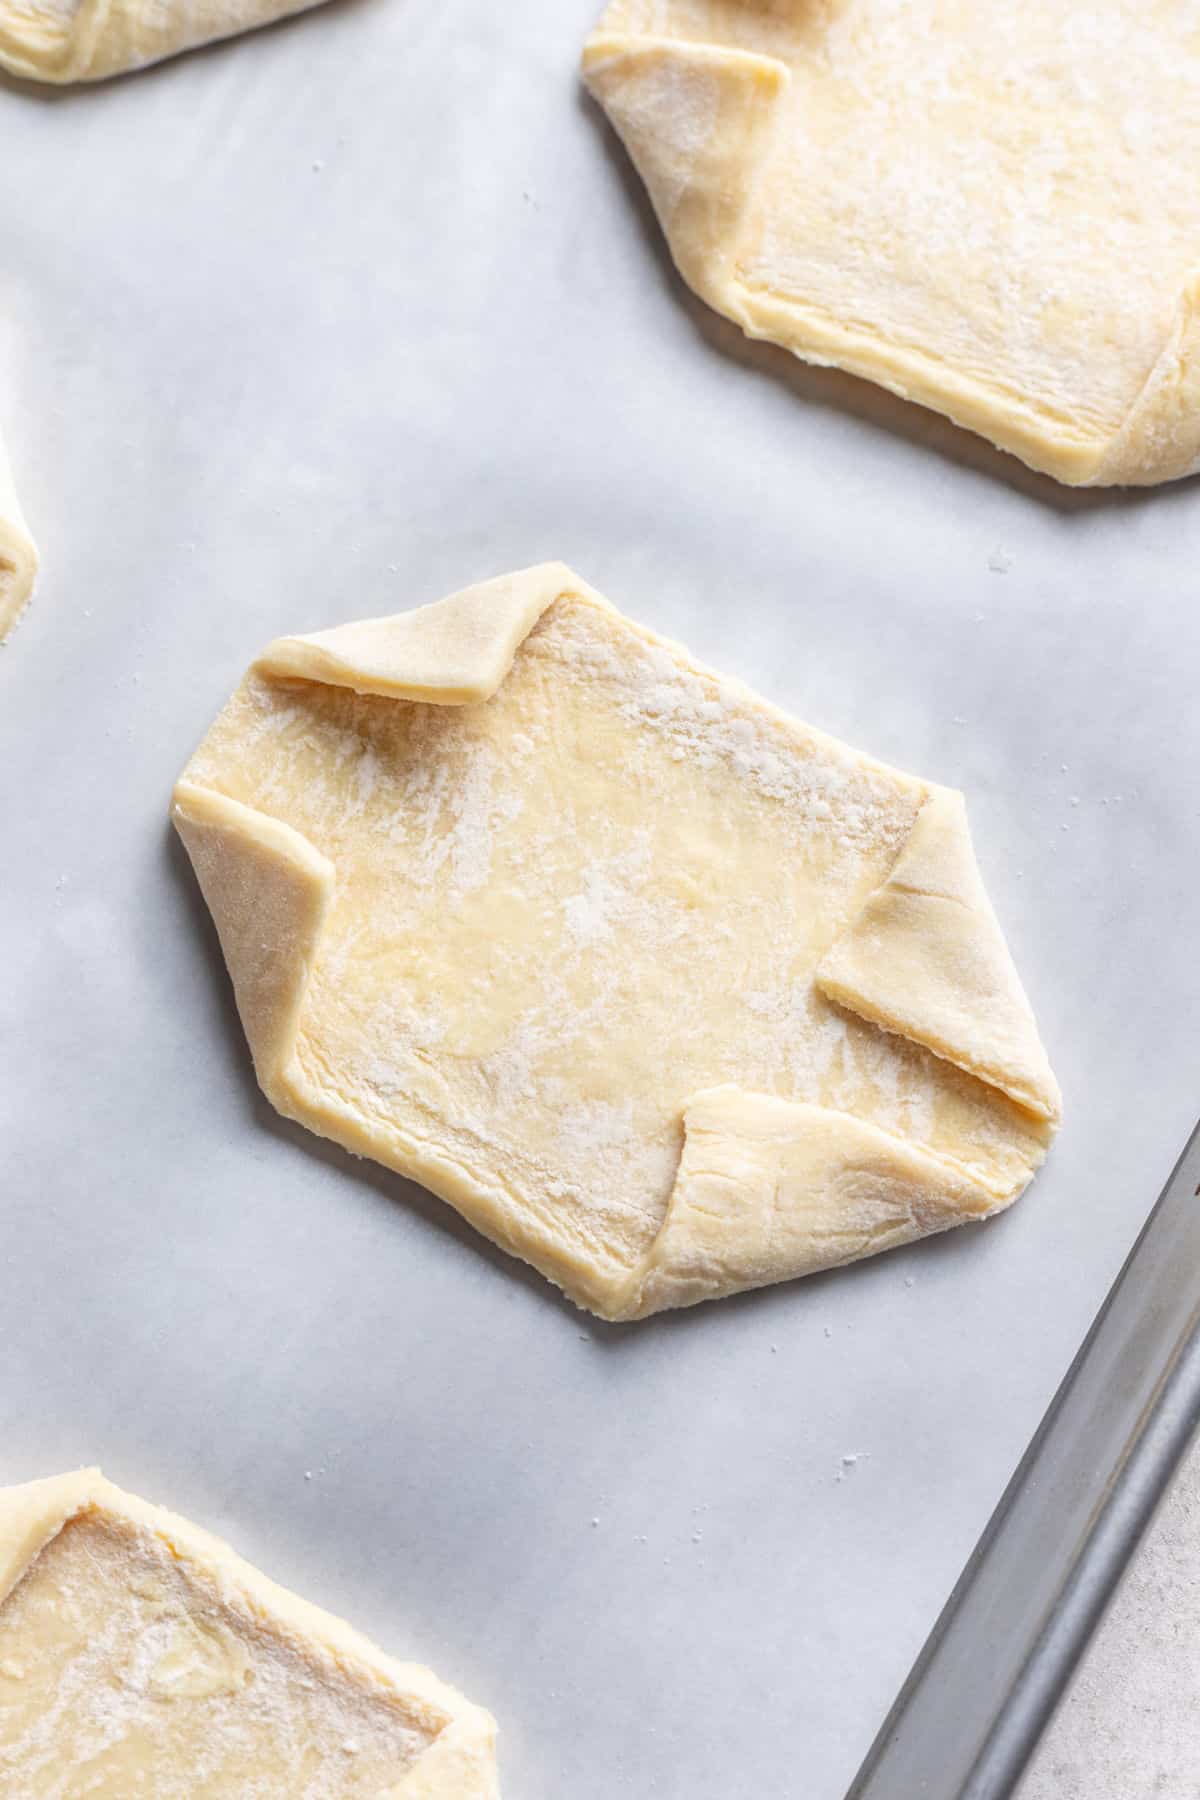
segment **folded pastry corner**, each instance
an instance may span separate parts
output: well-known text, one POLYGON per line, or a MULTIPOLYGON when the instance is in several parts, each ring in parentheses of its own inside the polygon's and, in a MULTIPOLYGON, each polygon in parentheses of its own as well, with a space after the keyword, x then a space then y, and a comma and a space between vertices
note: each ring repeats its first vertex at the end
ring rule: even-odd
POLYGON ((136 70, 206 43, 246 32, 319 4, 321 0, 0 0, 0 68, 21 78, 55 84, 96 81, 136 70))
POLYGON ((69 1772, 86 1768, 88 1791, 153 1793, 160 1800, 191 1795, 200 1769, 206 1794, 285 1800, 318 1781, 322 1791, 403 1800, 498 1800, 494 1720, 421 1666, 393 1661, 345 1623, 274 1584, 209 1533, 112 1485, 94 1468, 65 1475, 0 1489, 0 1788, 15 1795, 74 1789, 69 1772))
POLYGON ((171 818, 188 852, 197 881, 215 924, 257 1076, 263 1091, 280 1110, 288 1114, 287 1079, 301 1007, 335 882, 334 867, 298 831, 264 813, 181 778, 174 791, 171 818))
POLYGON ((1036 1023, 978 870, 961 793, 933 787, 892 870, 819 962, 814 979, 826 997, 891 1032, 907 1037, 1004 1093, 1038 1117, 1057 1125, 1062 1100, 1037 1031, 1036 1023))
POLYGON ((997 1195, 965 1170, 850 1114, 726 1086, 692 1096, 684 1112, 684 1144, 666 1218, 643 1267, 635 1273, 612 1316, 634 1318, 832 1269, 1002 1209, 1016 1198, 1033 1170, 1008 1193, 997 1195))
POLYGON ((271 677, 306 679, 366 695, 446 705, 462 705, 489 700, 507 675, 517 650, 544 611, 562 590, 584 586, 562 563, 546 563, 475 584, 428 605, 386 617, 359 621, 309 635, 276 639, 258 658, 255 667, 271 677))
POLYGON ((0 437, 0 644, 8 636, 32 595, 38 567, 37 552, 18 504, 11 471, 2 439, 0 437))
POLYGON ((608 115, 642 180, 681 274, 695 292, 729 316, 742 316, 733 257, 755 177, 776 127, 779 101, 789 82, 789 70, 780 60, 723 45, 621 35, 600 30, 587 41, 582 65, 585 84, 608 115))
POLYGON ((1098 450, 1089 479, 1092 485, 1150 485, 1200 474, 1200 267, 1189 275, 1176 303, 1166 341, 1120 427, 1109 442, 1098 450))

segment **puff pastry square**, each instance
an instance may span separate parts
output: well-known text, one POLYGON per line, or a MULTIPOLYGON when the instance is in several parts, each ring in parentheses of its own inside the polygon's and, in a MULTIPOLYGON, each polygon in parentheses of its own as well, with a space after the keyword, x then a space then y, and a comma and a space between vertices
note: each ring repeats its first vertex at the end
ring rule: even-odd
POLYGON ((750 336, 774 340, 808 361, 839 366, 937 410, 1067 484, 1152 484, 1192 474, 1200 463, 1200 34, 1194 8, 1169 0, 1024 0, 1005 6, 941 0, 612 0, 584 51, 584 75, 637 165, 684 280, 750 336))
POLYGON ((0 1791, 14 1800, 127 1800, 132 1793, 166 1800, 354 1800, 497 1800, 493 1720, 420 1666, 394 1662, 341 1622, 273 1584, 208 1533, 115 1487, 95 1469, 0 1490, 0 1791))
POLYGON ((830 1267, 1007 1206, 1040 1164, 1059 1114, 1059 1094, 973 856, 961 796, 889 768, 798 723, 620 614, 563 565, 545 565, 474 587, 416 611, 272 643, 253 666, 177 783, 173 815, 216 923, 261 1086, 280 1112, 427 1185, 500 1245, 542 1270, 579 1304, 611 1319, 630 1318, 830 1267))
POLYGON ((5 639, 19 618, 32 593, 38 566, 37 553, 17 501, 11 470, 2 438, 0 438, 0 644, 5 639))
POLYGON ((213 41, 243 33, 319 4, 321 0, 0 0, 0 68, 18 77, 59 85, 104 79, 132 71, 213 41))

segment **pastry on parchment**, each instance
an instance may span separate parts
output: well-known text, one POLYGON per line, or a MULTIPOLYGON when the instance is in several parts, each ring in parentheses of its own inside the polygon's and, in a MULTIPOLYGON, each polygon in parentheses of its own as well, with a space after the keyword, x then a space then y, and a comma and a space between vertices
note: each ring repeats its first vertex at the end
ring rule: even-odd
POLYGON ((76 1796, 247 1800, 497 1800, 493 1720, 420 1666, 395 1662, 346 1625, 269 1581, 216 1538, 172 1513, 122 1492, 92 1469, 0 1490, 0 1792, 17 1800, 75 1800, 76 1796))
POLYGON ((37 553, 18 504, 10 468, 3 441, 0 437, 0 644, 4 640, 17 621, 32 593, 38 565, 37 553))
POLYGON ((584 52, 584 75, 637 165, 684 280, 750 336, 774 340, 808 361, 837 365, 937 410, 1067 484, 1152 484, 1194 473, 1200 460, 1200 37, 1192 8, 1121 0, 1022 0, 1004 7, 921 0, 612 0, 584 52))
POLYGON ((319 4, 321 0, 0 0, 0 69, 24 78, 60 85, 102 79, 132 71, 209 42, 243 33, 319 4))
POLYGON ((798 723, 623 616, 564 566, 552 563, 482 584, 412 612, 276 641, 256 661, 176 784, 173 814, 218 930, 261 1086, 280 1112, 427 1185, 501 1246, 533 1264, 583 1306, 612 1319, 632 1318, 843 1263, 1009 1205, 1039 1166, 1059 1116, 1059 1093, 975 862, 960 795, 891 769, 798 723))

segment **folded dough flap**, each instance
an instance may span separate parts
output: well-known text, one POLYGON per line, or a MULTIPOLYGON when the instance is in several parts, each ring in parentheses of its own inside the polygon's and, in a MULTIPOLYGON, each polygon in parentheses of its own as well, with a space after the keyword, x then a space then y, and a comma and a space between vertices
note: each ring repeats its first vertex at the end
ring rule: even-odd
POLYGON ((290 1059, 299 1015, 335 879, 333 865, 293 828, 215 791, 181 779, 175 790, 172 817, 192 862, 203 895, 215 923, 260 1084, 278 1105, 276 1086, 290 1059))
POLYGON ((99 80, 140 68, 213 40, 252 30, 318 3, 314 0, 74 0, 0 0, 0 66, 21 77, 57 84, 99 80))
POLYGON ((2 643, 21 613, 32 592, 38 565, 37 553, 19 506, 4 446, 0 439, 0 643, 2 643))
POLYGON ((67 1475, 47 1478, 0 1489, 0 1604, 4 1601, 35 1558, 70 1518, 85 1508, 105 1484, 98 1468, 85 1468, 67 1475))
POLYGON ((1098 457, 1095 469, 1082 479, 1086 485, 1148 485, 1182 478, 1200 472, 1200 270, 1190 275, 1177 302, 1168 338, 1123 426, 1098 457))
POLYGON ((360 1667, 373 1681, 384 1680, 403 1697, 432 1736, 428 1746, 398 1784, 388 1789, 384 1800, 498 1800, 494 1719, 422 1665, 393 1660, 346 1622, 274 1583, 219 1538, 182 1517, 118 1488, 93 1467, 0 1490, 0 1604, 8 1595, 37 1556, 72 1518, 95 1512, 162 1539, 177 1562, 216 1583, 225 1602, 240 1601, 254 1618, 269 1620, 281 1637, 325 1651, 345 1673, 360 1667))
POLYGON ((588 592, 585 584, 561 563, 548 563, 480 583, 424 607, 383 618, 365 620, 309 635, 276 639, 257 660, 254 668, 266 674, 349 688, 360 694, 452 705, 487 701, 498 689, 510 669, 516 651, 550 604, 564 592, 588 592))
POLYGON ((1056 1123, 1061 1109, 1060 1096, 1025 995, 977 868, 961 795, 948 789, 933 789, 893 869, 818 965, 815 983, 828 998, 880 1026, 908 1038, 1002 1092, 1039 1117, 1056 1123))
POLYGON ((633 1280, 621 1316, 636 1317, 833 1268, 1001 1209, 1017 1197, 990 1192, 954 1165, 853 1115, 723 1085, 694 1095, 685 1109, 683 1150, 666 1218, 645 1262, 633 1280))
POLYGON ((86 16, 95 11, 97 0, 86 0, 79 6, 34 6, 18 0, 0 0, 0 67, 13 75, 34 80, 59 81, 70 79, 75 60, 71 47, 82 28, 87 29, 86 16))
POLYGON ((723 289, 730 274, 747 200, 776 126, 779 99, 790 81, 790 71, 779 59, 720 45, 601 32, 590 38, 583 53, 583 77, 620 136, 648 192, 682 275, 696 291, 707 297, 723 289))

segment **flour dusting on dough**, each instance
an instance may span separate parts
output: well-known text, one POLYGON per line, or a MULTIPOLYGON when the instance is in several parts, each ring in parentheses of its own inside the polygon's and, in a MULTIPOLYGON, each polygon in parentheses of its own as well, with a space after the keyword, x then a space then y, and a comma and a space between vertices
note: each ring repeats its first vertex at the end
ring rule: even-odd
POLYGON ((970 1168, 995 1186, 1018 1185, 1041 1152, 1036 1127, 1001 1095, 922 1049, 835 1008, 813 985, 817 962, 893 866, 929 790, 792 720, 591 600, 564 594, 528 633, 502 686, 487 703, 447 708, 365 697, 344 689, 250 677, 207 739, 189 775, 290 823, 332 862, 338 876, 295 1047, 302 1078, 334 1118, 364 1120, 385 1147, 398 1129, 521 1206, 546 1236, 620 1274, 641 1259, 663 1223, 680 1159, 684 1109, 693 1093, 723 1084, 845 1111, 970 1168))
POLYGON ((357 1680, 331 1657, 304 1653, 237 1598, 196 1576, 157 1537, 85 1515, 68 1523, 36 1559, 0 1610, 0 1656, 18 1672, 0 1686, 0 1791, 41 1800, 75 1800, 79 1794, 153 1793, 157 1800, 235 1792, 249 1800, 366 1800, 394 1783, 433 1739, 382 1681, 357 1680), (20 1644, 20 1658, 4 1655, 20 1644))

